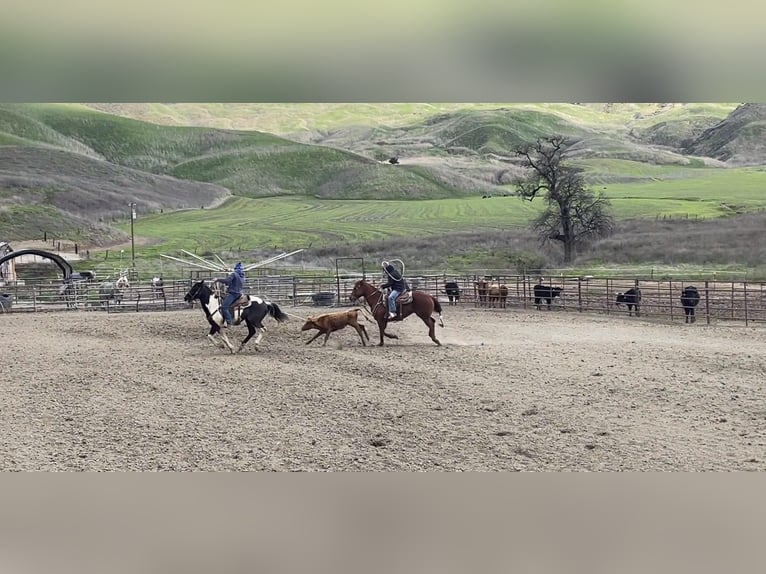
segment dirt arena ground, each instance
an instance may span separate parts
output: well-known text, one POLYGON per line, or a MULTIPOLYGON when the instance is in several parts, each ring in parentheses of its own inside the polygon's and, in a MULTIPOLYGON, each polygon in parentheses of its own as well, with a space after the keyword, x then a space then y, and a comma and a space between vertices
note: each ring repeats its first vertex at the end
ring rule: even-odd
MULTIPOLYGON (((445 307, 446 328, 436 328, 444 346, 431 344, 425 326, 414 316, 389 328, 402 338, 383 347, 362 347, 354 330, 335 333, 323 349, 320 339, 307 347, 299 318, 278 326, 271 318, 259 352, 252 347, 236 357, 214 347, 205 339, 206 325, 200 310, 160 313, 59 313, 0 315, 3 365, 0 374, 0 470, 383 470, 406 471, 531 470, 765 470, 766 462, 766 328, 657 324, 638 318, 577 315, 569 312, 497 311, 445 307)), ((287 308, 292 314, 304 316, 317 309, 287 308)), ((373 343, 377 341, 377 327, 367 324, 373 343)))

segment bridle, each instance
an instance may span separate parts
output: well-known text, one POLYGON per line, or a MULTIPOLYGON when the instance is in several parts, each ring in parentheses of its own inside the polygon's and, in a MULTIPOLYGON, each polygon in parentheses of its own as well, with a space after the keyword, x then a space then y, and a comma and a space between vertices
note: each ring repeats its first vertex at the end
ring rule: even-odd
POLYGON ((377 301, 374 305, 370 305, 367 294, 362 295, 368 307, 370 307, 370 312, 374 317, 375 312, 378 307, 383 307, 385 310, 385 294, 379 289, 370 283, 366 282, 365 283, 369 288, 369 297, 372 297, 377 291, 377 301))

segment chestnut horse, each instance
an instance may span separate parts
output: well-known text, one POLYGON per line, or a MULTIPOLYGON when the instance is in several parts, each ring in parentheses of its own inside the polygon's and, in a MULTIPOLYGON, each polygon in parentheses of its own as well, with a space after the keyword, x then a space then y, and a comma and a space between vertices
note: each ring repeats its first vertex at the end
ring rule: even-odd
MULTIPOLYGON (((429 328, 429 337, 438 345, 442 345, 435 335, 435 326, 436 322, 432 315, 436 311, 439 315, 439 323, 443 328, 444 324, 441 315, 442 309, 440 304, 436 298, 422 291, 412 291, 412 300, 405 304, 396 303, 399 310, 399 320, 403 320, 411 314, 416 314, 429 328)), ((380 342, 378 346, 383 346, 384 336, 389 338, 398 339, 397 335, 386 333, 385 329, 389 320, 385 294, 368 281, 361 279, 355 283, 350 297, 354 302, 363 296, 373 315, 378 324, 380 333, 380 342)))

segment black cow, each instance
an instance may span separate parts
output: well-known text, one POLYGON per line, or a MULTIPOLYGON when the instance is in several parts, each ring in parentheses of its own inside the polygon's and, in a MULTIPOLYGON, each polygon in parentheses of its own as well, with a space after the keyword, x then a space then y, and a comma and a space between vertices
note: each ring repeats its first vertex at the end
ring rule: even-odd
POLYGON ((685 323, 693 323, 696 321, 695 312, 695 307, 699 304, 700 296, 696 287, 692 286, 688 286, 684 288, 681 297, 681 303, 684 309, 685 315, 685 323))
POLYGON ((559 287, 553 287, 540 284, 534 286, 535 305, 538 310, 541 310, 541 304, 542 300, 546 300, 548 309, 551 308, 552 299, 560 295, 563 289, 559 287))
POLYGON ((636 316, 639 316, 639 309, 641 298, 641 293, 639 288, 632 288, 623 293, 618 293, 616 300, 616 305, 619 306, 623 304, 627 305, 629 311, 629 315, 633 316, 633 309, 635 308, 636 316))
POLYGON ((457 282, 453 281, 445 282, 445 292, 448 297, 450 305, 454 305, 460 302, 461 291, 457 282))

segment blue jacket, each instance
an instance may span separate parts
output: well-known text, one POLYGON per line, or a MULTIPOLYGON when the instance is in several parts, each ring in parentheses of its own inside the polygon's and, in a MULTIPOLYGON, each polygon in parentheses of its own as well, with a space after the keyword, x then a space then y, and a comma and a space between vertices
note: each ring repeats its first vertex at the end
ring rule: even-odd
POLYGON ((226 278, 218 279, 217 278, 217 282, 225 284, 227 287, 227 294, 240 296, 242 293, 243 285, 243 281, 242 277, 235 272, 231 272, 226 278))
POLYGON ((394 290, 402 292, 406 290, 407 288, 406 282, 396 269, 390 266, 386 270, 389 278, 387 282, 379 288, 384 289, 390 288, 394 290))

